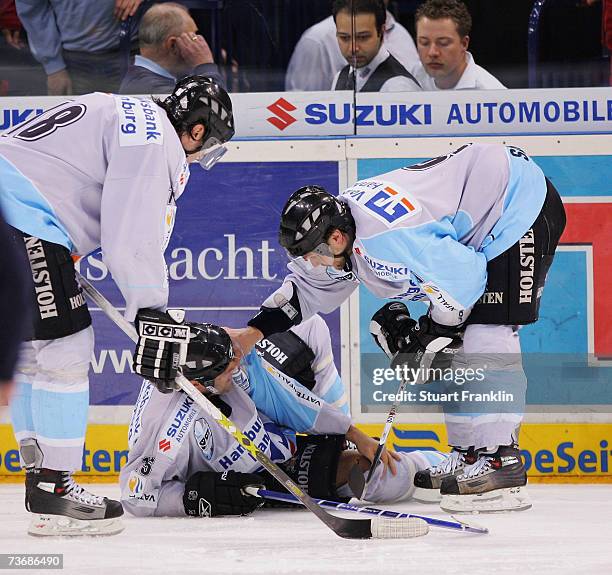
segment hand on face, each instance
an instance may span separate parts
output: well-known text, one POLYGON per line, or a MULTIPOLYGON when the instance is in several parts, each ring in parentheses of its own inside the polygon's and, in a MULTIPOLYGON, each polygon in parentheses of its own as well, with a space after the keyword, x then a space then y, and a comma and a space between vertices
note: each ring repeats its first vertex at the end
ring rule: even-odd
POLYGON ((203 36, 197 34, 192 32, 184 32, 176 38, 176 47, 185 65, 186 71, 190 71, 197 66, 207 64, 214 63, 214 59, 211 50, 203 36))

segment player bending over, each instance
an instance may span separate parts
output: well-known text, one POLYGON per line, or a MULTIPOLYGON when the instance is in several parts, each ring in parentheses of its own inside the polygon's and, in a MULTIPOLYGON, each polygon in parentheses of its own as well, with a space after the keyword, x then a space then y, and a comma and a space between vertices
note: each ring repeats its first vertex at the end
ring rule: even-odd
POLYGON ((401 305, 383 307, 374 317, 377 342, 390 356, 402 351, 416 367, 425 349, 440 354, 462 347, 453 367, 468 367, 474 357, 488 366, 484 390, 502 388, 516 399, 511 411, 502 413, 495 406, 477 413, 479 407, 456 405, 444 415, 452 451, 450 460, 416 477, 421 487, 442 491, 444 509, 466 512, 489 499, 493 510, 529 508, 521 491, 527 480, 517 443, 527 383, 520 358, 518 326, 536 322, 546 276, 565 225, 565 212, 558 193, 533 160, 517 147, 497 145, 467 144, 447 155, 357 182, 337 198, 317 186, 303 187, 290 196, 281 214, 280 243, 294 259, 282 286, 264 301, 258 314, 249 321, 249 327, 232 334, 237 349, 248 350, 259 340, 297 325, 318 312, 330 313, 361 284, 381 299, 426 300, 430 311, 415 322, 401 305))
POLYGON ((29 532, 36 535, 112 534, 121 531, 121 503, 97 496, 75 483, 70 474, 81 466, 89 403, 88 371, 94 348, 94 336, 87 304, 76 278, 72 255, 83 256, 101 247, 104 261, 126 301, 126 319, 164 317, 168 298, 168 283, 163 253, 172 233, 177 200, 183 192, 189 176, 188 161, 198 161, 208 168, 219 158, 223 144, 234 135, 231 99, 224 89, 207 77, 191 76, 178 82, 172 95, 162 101, 99 93, 85 95, 52 108, 0 137, 0 197, 7 222, 12 226, 13 241, 28 255, 32 274, 33 323, 16 375, 17 388, 11 403, 11 418, 26 474, 26 509, 33 514, 29 532))
MULTIPOLYGON (((230 338, 223 329, 209 324, 188 324, 192 335, 183 372, 189 379, 201 383, 203 392, 263 451, 314 497, 347 501, 352 495, 346 483, 350 469, 357 463, 366 471, 378 443, 351 425, 345 390, 334 364, 329 331, 324 321, 317 314, 298 326, 260 341, 236 369, 226 369, 234 356, 230 338), (345 439, 353 442, 358 450, 345 450, 345 439), (310 434, 296 436, 296 432, 310 434)), ((184 393, 160 381, 157 385, 144 381, 130 424, 128 461, 120 476, 122 503, 130 513, 140 516, 198 516, 241 515, 252 511, 262 504, 262 500, 246 494, 243 488, 248 485, 266 485, 273 489, 281 489, 252 456, 184 393)), ((416 472, 442 460, 444 456, 436 452, 385 453, 365 497, 375 503, 409 499, 414 492, 413 478, 416 472)))

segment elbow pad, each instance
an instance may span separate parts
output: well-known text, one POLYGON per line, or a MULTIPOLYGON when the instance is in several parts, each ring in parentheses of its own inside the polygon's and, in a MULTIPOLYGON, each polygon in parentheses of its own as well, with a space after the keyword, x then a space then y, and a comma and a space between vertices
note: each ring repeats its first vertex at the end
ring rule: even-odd
POLYGON ((247 324, 261 331, 265 338, 273 334, 286 331, 293 326, 297 325, 302 322, 302 315, 296 288, 292 282, 287 282, 264 301, 259 311, 247 324))

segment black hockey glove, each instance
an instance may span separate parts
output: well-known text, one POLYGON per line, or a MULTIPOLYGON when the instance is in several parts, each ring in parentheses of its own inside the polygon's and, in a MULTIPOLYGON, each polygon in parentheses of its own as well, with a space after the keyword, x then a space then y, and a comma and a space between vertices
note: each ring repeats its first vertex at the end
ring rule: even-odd
POLYGON ((443 369, 450 367, 454 354, 461 348, 464 329, 463 325, 455 326, 445 326, 437 323, 426 315, 420 317, 418 323, 410 318, 408 308, 402 302, 393 302, 387 304, 375 313, 370 324, 370 331, 379 347, 392 359, 392 366, 405 365, 413 369, 421 367, 443 369), (432 354, 431 360, 424 364, 424 357, 426 353, 432 354))
POLYGON ((186 514, 190 516, 209 517, 224 515, 246 515, 263 505, 264 499, 246 494, 244 488, 251 486, 264 489, 264 481, 261 475, 237 472, 231 470, 223 472, 198 472, 191 476, 186 483, 183 498, 183 503, 186 514))
POLYGON ((187 349, 190 339, 190 329, 188 325, 184 325, 184 310, 173 309, 165 312, 145 308, 138 311, 135 322, 139 338, 134 355, 133 367, 135 372, 152 382, 163 393, 168 393, 177 389, 175 382, 179 367, 185 363, 187 355, 187 349))

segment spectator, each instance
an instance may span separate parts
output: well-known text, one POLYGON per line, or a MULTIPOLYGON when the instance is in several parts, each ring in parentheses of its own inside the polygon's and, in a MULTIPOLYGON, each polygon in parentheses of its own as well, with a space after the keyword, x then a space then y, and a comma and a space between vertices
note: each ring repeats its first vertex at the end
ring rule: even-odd
POLYGON ((383 43, 385 22, 385 6, 383 0, 335 0, 333 7, 333 17, 336 24, 336 33, 339 49, 348 64, 337 73, 334 79, 332 89, 337 90, 355 90, 361 92, 398 92, 415 91, 420 89, 419 84, 400 62, 388 52, 383 43))
POLYGON ((0 0, 0 31, 6 42, 10 46, 16 49, 22 49, 24 46, 21 36, 22 25, 18 19, 14 0, 0 0))
MULTIPOLYGON (((285 90, 303 91, 328 90, 332 83, 335 74, 345 66, 346 62, 338 46, 336 35, 336 28, 333 16, 329 17, 311 27, 304 32, 295 48, 288 66, 285 81, 285 90)), ((384 40, 387 50, 408 70, 418 63, 418 55, 413 39, 405 28, 395 20, 392 14, 387 11, 384 32, 384 40)), ((389 0, 384 0, 386 6, 389 0)))
POLYGON ((18 354, 18 349, 26 334, 26 327, 29 321, 27 296, 29 292, 27 288, 29 277, 29 267, 23 251, 19 251, 9 227, 0 214, 0 268, 2 272, 0 280, 0 407, 8 402, 8 396, 12 387, 13 376, 18 354))
POLYGON ((464 3, 459 0, 428 0, 417 9, 415 16, 417 46, 420 62, 412 71, 424 91, 452 89, 456 90, 477 89, 505 89, 504 85, 483 68, 477 65, 468 49, 472 22, 471 17, 464 3))
POLYGON ((29 44, 34 57, 42 64, 47 75, 48 95, 82 94, 96 91, 117 91, 120 82, 121 72, 120 34, 121 22, 134 15, 142 0, 16 0, 17 13, 28 34, 29 44))
POLYGON ((189 74, 201 75, 211 77, 224 87, 224 82, 214 61, 211 50, 203 36, 197 34, 197 26, 184 6, 174 3, 157 4, 145 12, 139 27, 139 35, 140 55, 135 56, 134 65, 130 66, 121 84, 120 93, 129 94, 157 93, 164 94, 172 92, 177 79, 189 74))

